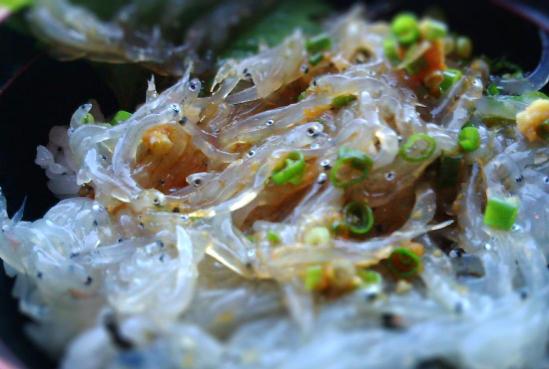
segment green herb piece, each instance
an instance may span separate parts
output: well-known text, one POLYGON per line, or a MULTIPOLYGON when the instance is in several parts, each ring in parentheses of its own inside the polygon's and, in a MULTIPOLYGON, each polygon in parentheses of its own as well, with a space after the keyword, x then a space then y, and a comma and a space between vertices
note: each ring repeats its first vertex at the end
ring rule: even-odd
POLYGON ((357 95, 348 94, 346 95, 340 95, 333 98, 331 103, 332 107, 336 108, 340 108, 344 107, 357 99, 357 95))
POLYGON ((350 148, 342 147, 339 151, 337 159, 329 174, 329 179, 334 186, 340 188, 345 188, 362 182, 368 175, 373 163, 372 159, 364 153, 362 151, 350 148))
POLYGON ((392 63, 390 64, 396 65, 400 62, 399 47, 397 42, 395 38, 393 37, 388 37, 384 40, 383 44, 384 54, 387 59, 392 63))
POLYGON ((500 230, 510 230, 514 224, 518 213, 518 206, 515 201, 506 200, 494 197, 488 198, 483 220, 485 225, 500 230))
POLYGON ((332 44, 331 38, 326 34, 323 33, 312 38, 306 41, 306 49, 308 53, 313 54, 325 51, 331 48, 332 44))
POLYGON ((306 269, 305 277, 305 281, 304 283, 305 287, 308 291, 312 291, 318 288, 319 285, 322 280, 323 275, 323 271, 322 266, 317 265, 315 266, 311 266, 306 269))
POLYGON ((374 217, 372 209, 364 203, 356 201, 352 201, 343 208, 343 218, 345 224, 352 234, 357 235, 363 235, 368 233, 372 229, 374 222, 374 217))
POLYGON ((393 273, 399 277, 404 278, 408 278, 414 276, 419 272, 421 265, 421 261, 420 257, 410 250, 406 248, 396 248, 391 254, 388 260, 388 267, 393 273))
POLYGON ((273 244, 276 245, 281 243, 281 238, 278 233, 275 232, 271 230, 268 230, 266 236, 267 240, 273 244))
POLYGON ((489 84, 486 90, 488 96, 495 96, 500 95, 501 92, 499 87, 496 84, 492 83, 490 84, 489 84))
POLYGON ((391 24, 391 28, 392 32, 400 43, 404 45, 411 45, 419 39, 420 33, 419 27, 417 19, 413 14, 409 13, 401 13, 394 18, 391 24))
POLYGON ((459 134, 458 141, 459 145, 463 151, 467 152, 471 152, 477 150, 480 146, 481 141, 479 132, 478 128, 469 126, 462 128, 459 134))
POLYGON ((127 120, 131 117, 132 114, 129 112, 123 110, 119 110, 114 116, 111 121, 111 124, 114 125, 121 123, 127 120))
POLYGON ((402 158, 407 161, 416 163, 424 161, 430 158, 433 154, 436 148, 436 141, 430 136, 426 134, 422 133, 416 133, 409 137, 405 143, 400 149, 399 153, 402 158))
POLYGON ((366 269, 361 269, 357 271, 357 274, 361 280, 362 284, 365 286, 372 285, 376 285, 382 283, 382 278, 381 274, 375 271, 366 269))
POLYGON ((304 157, 302 153, 298 151, 294 151, 290 153, 286 159, 283 166, 275 169, 271 177, 272 182, 276 185, 284 185, 290 183, 296 185, 301 183, 305 168, 305 162, 304 157))
POLYGON ((459 70, 450 68, 444 71, 443 70, 443 75, 444 79, 440 85, 440 90, 443 94, 449 91, 462 77, 462 72, 459 70))
POLYGON ((82 120, 81 120, 83 124, 90 124, 95 122, 95 120, 94 116, 90 113, 86 113, 82 118, 82 120))

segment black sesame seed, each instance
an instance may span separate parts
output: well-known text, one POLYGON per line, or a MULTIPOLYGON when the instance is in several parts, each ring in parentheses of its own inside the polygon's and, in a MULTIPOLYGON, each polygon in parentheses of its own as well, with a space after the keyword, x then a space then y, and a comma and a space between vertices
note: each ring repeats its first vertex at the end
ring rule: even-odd
POLYGON ((396 315, 392 313, 383 313, 381 316, 381 322, 383 327, 389 329, 395 330, 402 329, 403 327, 402 323, 401 318, 396 315))

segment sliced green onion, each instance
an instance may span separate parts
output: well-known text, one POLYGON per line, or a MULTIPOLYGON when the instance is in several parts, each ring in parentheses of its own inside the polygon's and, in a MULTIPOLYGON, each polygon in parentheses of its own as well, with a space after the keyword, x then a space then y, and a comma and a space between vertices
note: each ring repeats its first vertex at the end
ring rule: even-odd
POLYGON ((398 276, 406 278, 413 276, 418 273, 421 265, 421 261, 420 257, 413 252, 407 248, 401 248, 403 247, 394 249, 389 257, 389 261, 388 266, 391 271, 398 276))
POLYGON ((86 113, 82 118, 81 120, 83 124, 88 124, 96 122, 94 116, 90 113, 86 113))
POLYGON ((456 69, 449 68, 443 72, 444 79, 440 85, 440 89, 441 93, 445 93, 451 89, 453 85, 459 81, 462 77, 462 73, 460 70, 456 69))
POLYGON ((316 290, 322 280, 323 275, 323 271, 322 266, 317 265, 315 266, 311 266, 306 269, 305 277, 305 281, 304 284, 306 289, 310 291, 316 290))
POLYGON ((467 37, 463 36, 457 38, 456 43, 456 52, 457 56, 463 59, 469 59, 472 53, 472 48, 473 48, 471 39, 467 37))
POLYGON ((537 127, 537 133, 541 138, 545 140, 549 140, 549 119, 547 119, 537 127))
POLYGON ((316 53, 308 57, 309 64, 312 64, 310 65, 315 66, 321 62, 324 58, 324 54, 322 53, 316 53))
POLYGON ((347 95, 340 95, 333 98, 331 103, 332 107, 337 108, 341 108, 349 104, 357 99, 356 95, 349 94, 347 95))
POLYGON ((320 245, 324 245, 328 244, 331 238, 330 231, 325 227, 317 226, 319 227, 314 227, 307 231, 304 237, 305 244, 315 246, 320 245))
POLYGON ((396 16, 393 20, 391 25, 391 29, 393 33, 401 44, 406 45, 412 44, 418 40, 420 35, 420 32, 417 19, 413 14, 407 13, 403 13, 396 16))
POLYGON ((123 110, 119 110, 114 116, 111 121, 111 124, 115 125, 125 121, 129 119, 130 118, 132 114, 129 112, 123 110))
POLYGON ((433 154, 436 148, 436 141, 430 136, 426 134, 422 133, 416 133, 409 137, 405 144, 401 147, 399 152, 401 157, 405 160, 411 162, 421 162, 426 160, 430 158, 433 154))
POLYGON ((481 141, 479 132, 478 128, 469 126, 462 128, 459 134, 458 141, 459 145, 463 151, 467 152, 471 152, 477 150, 480 146, 481 141))
POLYGON ((445 37, 447 33, 447 27, 445 23, 431 19, 424 19, 420 24, 420 28, 422 36, 427 40, 431 41, 445 37))
POLYGON ((392 37, 387 37, 384 41, 383 45, 385 57, 394 65, 398 64, 400 61, 400 57, 398 49, 399 47, 397 41, 392 37))
POLYGON ((373 163, 372 159, 360 150, 343 147, 339 149, 338 158, 329 173, 329 179, 334 186, 340 188, 345 188, 363 181, 368 175, 373 163))
POLYGON ((366 269, 361 269, 357 271, 357 274, 361 280, 363 285, 374 285, 379 284, 382 282, 382 278, 381 274, 375 271, 366 269))
POLYGON ((440 161, 438 177, 438 184, 443 187, 452 187, 456 185, 458 181, 459 177, 459 173, 461 168, 463 156, 459 154, 455 155, 447 154, 441 155, 440 161))
POLYGON ((496 84, 492 83, 490 84, 489 84, 486 90, 487 91, 487 95, 491 96, 495 96, 500 95, 500 90, 498 86, 496 84))
POLYGON ((308 53, 313 54, 321 52, 331 48, 332 42, 330 37, 326 34, 320 34, 306 41, 306 49, 308 53))
POLYGON ((283 185, 289 183, 296 185, 300 183, 302 179, 305 169, 305 162, 304 157, 302 153, 298 151, 293 151, 287 157, 283 166, 279 168, 275 169, 271 177, 274 184, 279 185, 283 185))
POLYGON ((348 203, 343 209, 344 222, 352 234, 357 235, 363 235, 367 233, 372 229, 374 222, 374 217, 372 209, 364 203, 355 201, 348 203))
POLYGON ((493 197, 488 199, 484 215, 484 224, 490 227, 502 230, 510 230, 515 222, 518 212, 518 203, 494 197, 493 197))
POLYGON ((266 236, 267 240, 273 244, 279 244, 281 241, 279 234, 271 230, 268 230, 266 236))

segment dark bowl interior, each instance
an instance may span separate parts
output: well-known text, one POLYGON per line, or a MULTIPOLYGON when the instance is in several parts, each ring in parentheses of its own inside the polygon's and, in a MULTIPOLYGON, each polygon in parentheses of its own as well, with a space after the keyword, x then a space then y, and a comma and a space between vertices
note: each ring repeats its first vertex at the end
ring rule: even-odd
MULTIPOLYGON (((0 86, 8 86, 0 91, 0 122, 2 129, 0 136, 0 185, 6 195, 10 214, 14 214, 26 197, 25 220, 31 220, 41 217, 56 201, 46 187, 46 178, 42 171, 34 162, 37 145, 47 143, 49 130, 54 125, 66 125, 72 113, 79 105, 94 98, 106 113, 113 113, 119 105, 109 87, 90 64, 84 61, 60 62, 36 51, 31 40, 4 27, 0 27, 0 46, 4 52, 0 64, 0 86), (25 65, 24 72, 16 74, 25 65)), ((462 1, 434 1, 394 2, 395 7, 381 13, 383 17, 389 17, 397 11, 406 9, 415 11, 420 14, 434 5, 444 10, 453 31, 469 35, 474 41, 476 54, 485 54, 491 57, 505 56, 529 71, 536 66, 540 56, 540 45, 536 26, 484 0, 474 2, 462 1)), ((17 303, 11 296, 12 281, 0 272, 0 294, 2 301, 0 307, 0 336, 9 350, 30 369, 46 369, 55 367, 54 361, 36 349, 23 333, 23 327, 26 320, 18 311, 17 303)), ((333 1, 339 7, 349 6, 353 1, 333 1)), ((371 5, 371 10, 386 9, 366 1, 367 7, 371 5)), ((0 358, 7 357, 8 353, 0 345, 0 358)), ((146 83, 144 79, 141 88, 144 95, 146 83)))

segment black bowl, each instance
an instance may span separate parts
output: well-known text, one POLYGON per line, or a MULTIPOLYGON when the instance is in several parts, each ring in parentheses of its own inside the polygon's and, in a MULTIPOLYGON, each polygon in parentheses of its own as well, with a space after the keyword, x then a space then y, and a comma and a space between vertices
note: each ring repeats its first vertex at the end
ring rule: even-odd
MULTIPOLYGON (((67 124, 76 107, 94 98, 107 114, 115 111, 119 105, 113 92, 90 64, 84 61, 68 62, 59 62, 36 50, 31 39, 0 26, 0 46, 4 52, 0 64, 0 122, 2 129, 0 136, 0 185, 8 200, 8 210, 12 215, 27 198, 24 219, 31 220, 41 217, 56 201, 46 187, 46 178, 42 171, 34 162, 37 144, 47 144, 49 131, 52 126, 67 124)), ((379 16, 388 18, 400 10, 413 10, 420 14, 434 5, 444 9, 452 31, 469 35, 474 41, 476 54, 485 54, 491 57, 505 56, 522 66, 526 70, 534 69, 540 57, 540 43, 538 35, 538 26, 486 0, 468 1, 420 1, 410 2, 366 2, 368 8, 379 16)), ((3 362, 11 363, 13 368, 23 368, 22 361, 27 368, 38 369, 54 368, 55 363, 35 347, 24 334, 23 327, 27 319, 18 312, 17 301, 11 297, 12 281, 0 272, 0 298, 4 301, 0 305, 0 335, 6 347, 0 343, 0 369, 3 362)), ((353 1, 334 1, 337 7, 349 6, 353 1)), ((144 79, 139 91, 143 97, 146 84, 144 79)), ((540 21, 548 28, 547 19, 540 21)), ((539 14, 547 16, 546 8, 539 14)), ((529 5, 541 6, 542 1, 529 5)))

